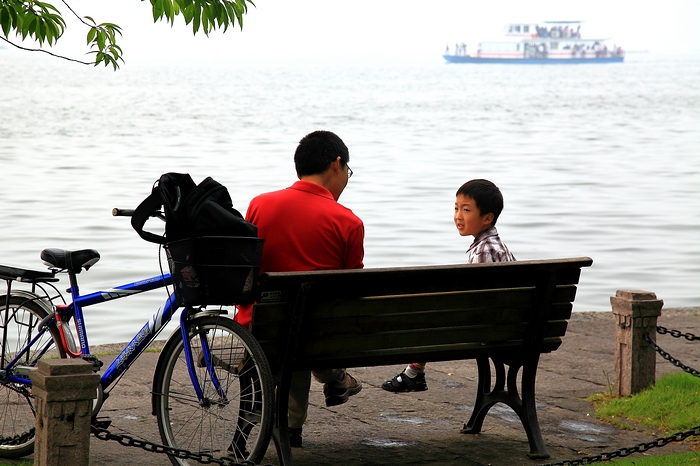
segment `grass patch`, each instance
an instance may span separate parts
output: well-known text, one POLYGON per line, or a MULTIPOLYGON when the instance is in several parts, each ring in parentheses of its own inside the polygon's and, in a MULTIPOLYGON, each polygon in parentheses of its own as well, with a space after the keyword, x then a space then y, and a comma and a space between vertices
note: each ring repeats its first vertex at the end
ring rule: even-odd
POLYGON ((640 426, 658 429, 668 432, 684 431, 700 425, 700 378, 680 372, 664 375, 651 387, 631 397, 615 398, 608 394, 598 394, 588 398, 594 405, 596 409, 596 417, 624 428, 632 428, 628 422, 632 422, 640 426))
POLYGON ((612 464, 616 466, 678 466, 685 465, 689 466, 696 465, 700 465, 700 453, 696 452, 688 452, 690 453, 685 453, 669 455, 653 456, 619 459, 604 463, 602 464, 612 464))
MULTIPOLYGON (((597 418, 614 424, 624 429, 636 429, 641 426, 668 432, 686 431, 700 424, 700 379, 689 374, 678 372, 665 375, 658 380, 655 385, 631 397, 615 398, 611 393, 600 393, 587 399, 594 404, 597 418)), ((690 447, 695 451, 665 455, 640 456, 631 458, 617 459, 604 463, 619 466, 661 466, 700 465, 700 454, 695 447, 690 447)), ((695 439, 691 436, 688 440, 695 439)))

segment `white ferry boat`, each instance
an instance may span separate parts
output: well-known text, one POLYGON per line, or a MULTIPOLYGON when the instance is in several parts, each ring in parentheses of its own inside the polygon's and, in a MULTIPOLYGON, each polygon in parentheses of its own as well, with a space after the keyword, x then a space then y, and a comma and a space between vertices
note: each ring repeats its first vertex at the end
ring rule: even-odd
POLYGON ((443 57, 448 63, 501 63, 526 64, 620 63, 624 61, 624 52, 621 47, 610 44, 609 38, 583 38, 580 31, 582 21, 547 21, 541 24, 533 23, 518 23, 508 24, 505 28, 505 37, 499 41, 480 41, 475 51, 467 50, 467 44, 455 44, 454 50, 450 51, 449 45, 443 57))

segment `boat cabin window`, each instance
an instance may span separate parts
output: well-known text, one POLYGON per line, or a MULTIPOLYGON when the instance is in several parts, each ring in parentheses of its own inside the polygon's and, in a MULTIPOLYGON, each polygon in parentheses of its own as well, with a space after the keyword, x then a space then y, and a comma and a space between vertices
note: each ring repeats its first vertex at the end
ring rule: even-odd
POLYGON ((480 45, 482 52, 512 52, 520 50, 520 44, 516 42, 482 42, 480 45))
POLYGON ((559 42, 553 42, 555 41, 551 42, 550 43, 550 50, 558 50, 559 46, 559 42))
POLYGON ((529 25, 524 25, 523 27, 523 31, 524 33, 528 33, 529 31, 529 25))

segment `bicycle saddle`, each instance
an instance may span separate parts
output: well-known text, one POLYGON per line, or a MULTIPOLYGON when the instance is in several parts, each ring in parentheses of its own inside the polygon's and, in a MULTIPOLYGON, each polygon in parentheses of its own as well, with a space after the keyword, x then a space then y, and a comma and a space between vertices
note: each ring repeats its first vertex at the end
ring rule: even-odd
POLYGON ((70 251, 62 249, 53 248, 43 249, 40 255, 43 263, 51 267, 68 271, 76 274, 80 273, 83 267, 86 271, 100 259, 100 254, 95 249, 89 249, 74 251, 70 251))

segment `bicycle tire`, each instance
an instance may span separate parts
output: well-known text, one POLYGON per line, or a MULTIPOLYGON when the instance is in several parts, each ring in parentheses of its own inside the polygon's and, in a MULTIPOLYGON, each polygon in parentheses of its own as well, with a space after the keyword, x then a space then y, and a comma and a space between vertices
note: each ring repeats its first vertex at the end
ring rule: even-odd
MULTIPOLYGON (((34 450, 34 428, 36 424, 34 398, 30 391, 31 385, 27 385, 2 381, 0 385, 0 458, 18 458, 31 454, 34 450)), ((7 363, 36 335, 37 326, 50 312, 38 296, 27 292, 18 292, 10 294, 7 324, 5 311, 6 295, 0 297, 0 336, 8 335, 2 342, 3 349, 2 370, 6 370, 7 363)), ((55 357, 66 358, 57 328, 52 325, 32 346, 28 353, 23 357, 19 365, 33 367, 41 357, 55 357), (39 357, 39 353, 48 345, 49 350, 39 357)))
MULTIPOLYGON (((188 373, 182 335, 179 329, 168 339, 159 358, 154 375, 153 390, 153 407, 158 423, 162 442, 169 447, 186 450, 198 455, 227 456, 237 461, 248 460, 257 464, 264 456, 270 441, 273 425, 274 384, 266 356, 255 338, 243 327, 224 316, 205 316, 196 318, 187 323, 190 346, 198 379, 204 394, 204 402, 199 402, 188 373), (208 343, 213 369, 224 395, 217 393, 203 356, 201 338, 208 343)), ((197 464, 171 455, 170 459, 174 466, 187 466, 197 464)))

